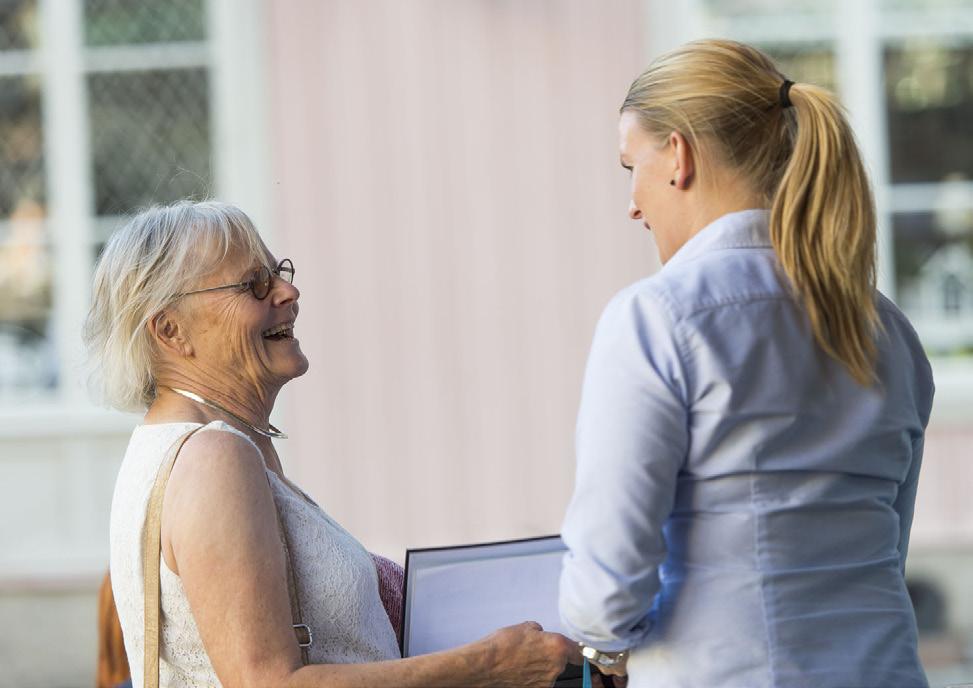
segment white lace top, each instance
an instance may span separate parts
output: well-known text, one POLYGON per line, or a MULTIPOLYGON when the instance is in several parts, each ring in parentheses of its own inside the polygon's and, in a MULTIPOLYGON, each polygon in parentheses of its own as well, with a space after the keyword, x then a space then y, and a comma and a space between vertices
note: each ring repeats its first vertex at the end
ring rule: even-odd
MULTIPOLYGON (((313 629, 314 641, 309 653, 311 663, 357 663, 399 658, 396 636, 380 599, 375 564, 366 549, 303 493, 299 494, 266 468, 274 498, 287 534, 304 621, 313 629)), ((141 542, 149 496, 160 464, 175 440, 198 423, 173 423, 139 426, 134 430, 117 478, 112 502, 110 532, 110 558, 111 580, 134 684, 142 687, 144 634, 141 542)), ((181 580, 161 560, 161 614, 160 685, 170 687, 220 686, 219 681, 203 647, 181 580)), ((201 431, 230 431, 250 441, 243 433, 218 420, 201 431)))

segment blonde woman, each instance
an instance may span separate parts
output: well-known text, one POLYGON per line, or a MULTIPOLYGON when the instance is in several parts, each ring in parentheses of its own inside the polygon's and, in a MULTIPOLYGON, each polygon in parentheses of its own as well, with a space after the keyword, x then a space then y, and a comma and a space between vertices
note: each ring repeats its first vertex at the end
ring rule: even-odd
POLYGON ((577 428, 577 486, 562 531, 569 550, 562 572, 560 606, 565 625, 603 671, 630 678, 630 687, 919 687, 927 684, 917 656, 917 630, 903 575, 925 431, 934 394, 930 366, 906 317, 875 289, 875 209, 859 151, 841 108, 832 94, 810 84, 791 83, 764 53, 740 43, 712 40, 692 43, 658 59, 634 81, 620 111, 620 158, 632 181, 628 215, 653 233, 663 266, 658 273, 621 291, 604 310, 591 346, 577 428))
POLYGON ((272 440, 283 436, 268 420, 281 387, 307 370, 308 362, 295 335, 300 328, 294 263, 271 255, 246 215, 235 207, 217 202, 183 203, 145 210, 109 239, 96 272, 93 303, 85 328, 88 351, 97 365, 102 394, 114 407, 145 411, 144 421, 133 433, 116 481, 111 514, 111 581, 135 687, 152 678, 144 672, 146 652, 142 543, 154 480, 171 446, 189 430, 198 429, 179 453, 163 496, 161 515, 161 645, 159 669, 161 686, 248 686, 286 688, 479 686, 548 687, 579 649, 567 639, 528 621, 451 651, 401 660, 395 630, 383 604, 375 561, 362 545, 286 477, 272 440), (295 606, 311 632, 296 636, 293 627, 295 606), (287 561, 294 575, 293 600, 289 594, 287 561), (298 643, 311 641, 304 658, 298 643))

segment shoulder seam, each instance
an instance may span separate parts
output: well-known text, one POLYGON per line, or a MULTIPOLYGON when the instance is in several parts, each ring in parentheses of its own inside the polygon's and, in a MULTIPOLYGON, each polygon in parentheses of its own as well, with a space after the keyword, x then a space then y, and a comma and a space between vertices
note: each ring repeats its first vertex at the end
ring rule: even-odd
POLYGON ((744 294, 726 298, 714 302, 699 306, 686 313, 684 319, 690 318, 704 312, 718 309, 725 306, 745 304, 774 301, 792 301, 792 299, 788 294, 781 293, 779 294, 744 294))
POLYGON ((767 301, 793 301, 792 297, 785 293, 766 293, 740 294, 728 297, 704 304, 696 305, 677 317, 676 310, 667 290, 660 284, 656 283, 647 289, 637 291, 638 295, 645 295, 653 298, 661 304, 674 325, 690 318, 703 312, 731 305, 762 302, 767 301))

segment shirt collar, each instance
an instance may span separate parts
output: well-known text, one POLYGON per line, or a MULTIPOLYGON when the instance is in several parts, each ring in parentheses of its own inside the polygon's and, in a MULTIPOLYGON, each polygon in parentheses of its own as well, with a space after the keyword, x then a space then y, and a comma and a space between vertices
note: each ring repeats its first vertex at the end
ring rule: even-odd
POLYGON ((716 250, 736 248, 768 248, 772 246, 769 236, 769 209, 748 209, 723 215, 706 226, 689 239, 670 259, 662 269, 690 261, 704 253, 716 250))

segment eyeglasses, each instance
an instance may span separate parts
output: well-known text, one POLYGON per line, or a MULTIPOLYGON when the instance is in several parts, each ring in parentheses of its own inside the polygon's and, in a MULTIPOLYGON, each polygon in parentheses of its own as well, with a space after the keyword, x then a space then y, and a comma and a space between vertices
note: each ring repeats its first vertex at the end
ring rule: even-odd
POLYGON ((242 282, 200 289, 177 294, 172 297, 174 299, 193 294, 218 290, 238 288, 250 290, 256 299, 263 300, 269 295, 274 275, 293 285, 295 271, 292 260, 283 258, 273 270, 265 266, 260 266, 253 271, 250 279, 242 282))

